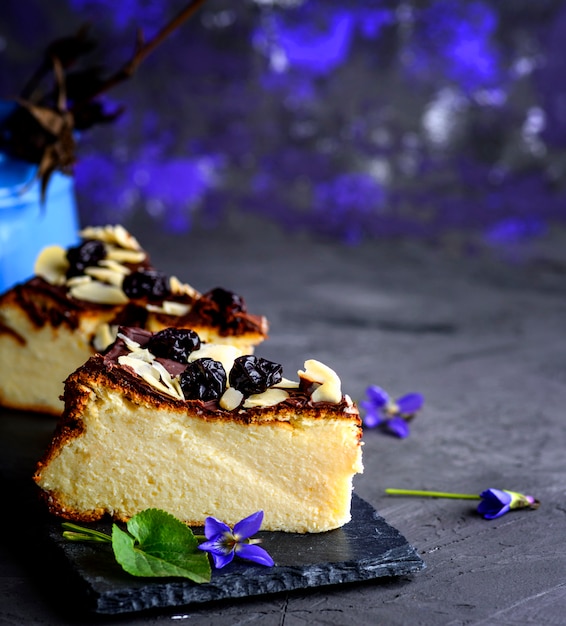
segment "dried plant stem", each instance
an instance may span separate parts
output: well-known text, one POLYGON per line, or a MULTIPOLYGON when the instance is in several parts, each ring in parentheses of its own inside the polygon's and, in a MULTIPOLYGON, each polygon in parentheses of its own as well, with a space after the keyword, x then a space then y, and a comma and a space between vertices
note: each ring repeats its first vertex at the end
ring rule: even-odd
POLYGON ((157 33, 150 41, 144 43, 143 34, 139 30, 134 56, 121 68, 100 85, 99 89, 91 95, 91 99, 97 96, 131 77, 135 72, 142 61, 170 35, 174 31, 194 13, 207 0, 195 0, 186 7, 157 33))

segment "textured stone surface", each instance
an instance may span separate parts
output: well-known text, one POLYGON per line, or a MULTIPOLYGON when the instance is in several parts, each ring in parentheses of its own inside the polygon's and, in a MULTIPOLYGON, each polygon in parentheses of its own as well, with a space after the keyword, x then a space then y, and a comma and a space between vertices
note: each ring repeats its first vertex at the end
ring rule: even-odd
MULTIPOLYGON (((347 248, 301 235, 286 236, 264 224, 239 219, 214 232, 200 230, 180 239, 154 234, 150 224, 128 223, 161 268, 189 280, 200 290, 221 285, 244 293, 251 309, 265 313, 271 320, 270 339, 257 351, 261 356, 281 361, 289 377, 303 365, 304 358, 315 357, 336 368, 348 393, 360 400, 367 384, 380 384, 395 395, 418 390, 426 395, 425 409, 411 424, 411 437, 400 441, 372 431, 364 433, 364 474, 356 478, 355 491, 416 548, 428 567, 415 575, 280 594, 98 619, 98 623, 134 626, 178 623, 221 626, 237 624, 340 625, 350 622, 402 625, 563 624, 566 564, 564 486, 566 471, 564 411, 566 404, 566 346, 563 339, 566 314, 566 238, 557 232, 547 239, 547 248, 529 251, 531 262, 506 264, 487 258, 469 258, 401 241, 347 248), (490 522, 476 515, 474 502, 387 497, 385 487, 433 489, 477 493, 491 486, 531 493, 542 502, 538 511, 516 511, 490 522)), ((86 623, 84 597, 47 550, 37 523, 44 518, 29 479, 35 462, 51 436, 54 420, 4 411, 0 420, 0 476, 4 515, 0 516, 0 624, 64 625, 86 623)))
MULTIPOLYGON (((354 496, 352 511, 352 521, 340 529, 323 534, 259 533, 263 545, 275 560, 275 567, 268 568, 235 562, 220 570, 213 570, 213 578, 209 584, 195 585, 189 581, 138 579, 124 573, 114 560, 110 546, 75 544, 61 539, 60 522, 51 524, 50 537, 62 550, 74 574, 83 581, 85 602, 96 612, 103 614, 115 614, 139 611, 143 609, 189 605, 324 586, 364 581, 387 576, 398 576, 416 572, 424 567, 423 561, 400 533, 385 522, 368 503, 354 496)), ((109 532, 109 528, 102 527, 103 532, 109 532)))

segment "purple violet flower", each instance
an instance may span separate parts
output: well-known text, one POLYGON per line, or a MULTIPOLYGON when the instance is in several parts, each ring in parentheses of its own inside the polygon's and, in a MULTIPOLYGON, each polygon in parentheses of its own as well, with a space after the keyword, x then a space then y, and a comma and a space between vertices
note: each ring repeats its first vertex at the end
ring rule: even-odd
POLYGON ((257 539, 250 539, 250 537, 259 531, 263 520, 263 511, 258 511, 235 524, 233 530, 225 523, 213 517, 206 517, 204 531, 207 540, 198 546, 200 550, 206 551, 211 554, 215 567, 219 569, 230 563, 236 555, 241 558, 269 567, 274 565, 274 561, 266 550, 257 545, 261 541, 257 539))
POLYGON ((399 495, 444 498, 474 500, 481 500, 477 508, 477 512, 481 514, 484 518, 489 520, 498 518, 513 509, 527 508, 532 509, 537 509, 541 503, 532 496, 506 490, 501 490, 492 488, 485 490, 479 495, 475 494, 420 490, 388 488, 384 491, 390 495, 399 495))
POLYGON ((363 423, 366 428, 378 428, 384 432, 402 438, 409 436, 409 428, 408 423, 422 407, 424 403, 424 397, 418 393, 409 393, 393 401, 385 390, 376 386, 369 386, 366 390, 368 400, 360 402, 360 406, 364 408, 366 412, 363 423))
POLYGON ((495 519, 503 515, 512 509, 525 508, 537 509, 540 503, 534 497, 510 491, 491 488, 484 491, 480 494, 481 501, 476 510, 486 519, 495 519))

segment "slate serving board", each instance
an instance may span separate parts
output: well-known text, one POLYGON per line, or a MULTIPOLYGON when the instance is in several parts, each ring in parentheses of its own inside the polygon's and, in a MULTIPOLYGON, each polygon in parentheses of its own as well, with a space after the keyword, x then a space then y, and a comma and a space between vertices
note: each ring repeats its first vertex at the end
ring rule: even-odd
MULTIPOLYGON (((298 534, 275 532, 259 532, 263 546, 272 555, 276 565, 269 568, 236 560, 221 570, 213 570, 212 582, 200 585, 180 579, 149 579, 130 576, 115 562, 109 545, 70 542, 62 539, 60 522, 51 523, 48 530, 50 538, 63 553, 73 576, 79 578, 79 587, 90 610, 99 614, 120 614, 152 609, 193 605, 214 601, 241 598, 323 586, 364 581, 387 576, 399 576, 419 571, 425 567, 424 562, 400 532, 385 522, 370 504, 354 495, 352 503, 352 520, 341 529, 319 534, 298 534)), ((109 525, 97 525, 98 529, 110 532, 109 525)))

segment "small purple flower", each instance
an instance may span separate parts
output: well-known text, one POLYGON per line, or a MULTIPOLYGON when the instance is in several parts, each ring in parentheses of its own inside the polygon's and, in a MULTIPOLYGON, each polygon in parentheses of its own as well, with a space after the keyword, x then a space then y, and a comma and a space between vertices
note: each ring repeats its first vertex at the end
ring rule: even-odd
POLYGON ((482 500, 478 506, 477 511, 486 519, 495 519, 503 515, 512 509, 525 508, 537 509, 540 503, 534 497, 510 491, 491 488, 481 492, 480 497, 482 500))
POLYGON ((428 497, 473 500, 482 500, 476 510, 486 519, 495 519, 514 509, 526 508, 535 509, 539 508, 540 502, 532 496, 506 490, 502 490, 491 488, 484 491, 479 495, 475 494, 422 490, 388 488, 384 491, 390 495, 398 495, 428 497))
POLYGON ((250 537, 259 531, 263 520, 263 511, 259 511, 235 524, 233 530, 226 524, 213 517, 206 517, 204 531, 207 540, 198 546, 198 548, 211 554, 215 567, 219 569, 230 563, 236 555, 241 558, 269 567, 275 565, 273 560, 266 550, 257 545, 261 541, 257 539, 250 539, 250 537))
POLYGON ((416 393, 406 394, 394 401, 390 397, 388 393, 378 386, 369 386, 366 390, 368 400, 359 402, 366 412, 363 422, 367 428, 378 428, 384 432, 402 438, 409 436, 409 428, 408 423, 422 407, 424 402, 423 395, 416 393))

